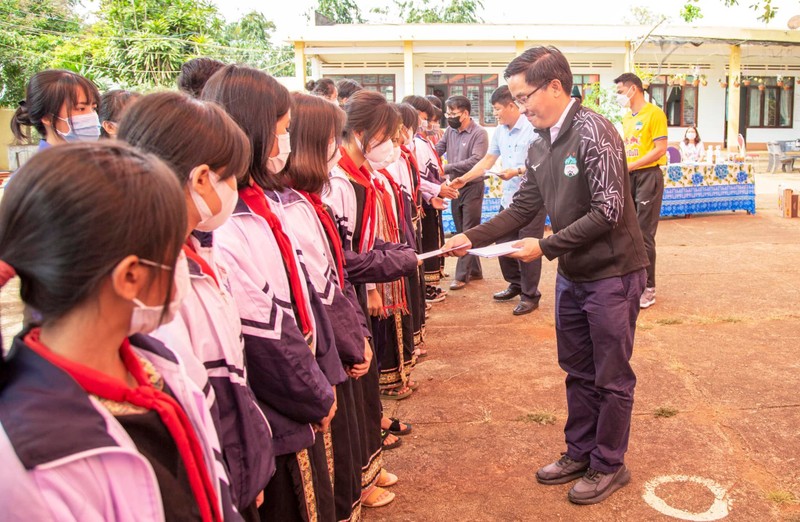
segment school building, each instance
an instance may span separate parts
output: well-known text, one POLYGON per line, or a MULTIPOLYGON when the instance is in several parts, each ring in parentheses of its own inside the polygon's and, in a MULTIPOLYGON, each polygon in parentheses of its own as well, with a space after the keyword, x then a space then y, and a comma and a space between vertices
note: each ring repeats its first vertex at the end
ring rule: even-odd
POLYGON ((784 30, 676 26, 586 25, 439 24, 361 25, 308 26, 290 40, 295 49, 296 77, 285 82, 293 89, 303 89, 308 66, 312 78, 354 78, 366 88, 382 92, 390 101, 398 101, 408 94, 434 94, 443 99, 455 94, 466 95, 473 103, 473 116, 485 127, 495 127, 490 101, 491 92, 504 82, 502 74, 508 62, 531 45, 553 45, 559 48, 571 63, 575 83, 585 90, 598 81, 601 86, 613 86, 613 79, 623 72, 634 71, 649 80, 649 96, 668 113, 670 142, 681 139, 687 126, 696 125, 705 143, 734 145, 739 132, 745 136, 749 150, 764 149, 767 142, 800 139, 800 111, 795 100, 800 86, 800 31, 784 30))

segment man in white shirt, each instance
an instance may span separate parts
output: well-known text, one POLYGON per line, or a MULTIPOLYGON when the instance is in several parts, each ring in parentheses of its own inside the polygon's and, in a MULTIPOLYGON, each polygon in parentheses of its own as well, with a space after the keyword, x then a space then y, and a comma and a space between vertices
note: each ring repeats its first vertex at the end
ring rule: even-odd
MULTIPOLYGON (((494 133, 486 156, 464 176, 455 179, 450 185, 455 188, 461 188, 470 181, 483 176, 501 157, 503 170, 496 175, 503 180, 500 212, 509 207, 524 178, 526 160, 530 144, 538 137, 528 119, 522 116, 507 86, 503 84, 492 93, 491 100, 494 114, 499 124, 494 133)), ((499 259, 502 275, 509 285, 505 290, 494 294, 494 300, 505 301, 521 295, 520 302, 513 311, 513 315, 522 315, 530 313, 538 308, 541 295, 538 286, 540 280, 542 263, 541 258, 529 262, 525 262, 502 255, 499 259)), ((497 240, 500 243, 530 237, 543 238, 546 213, 543 207, 528 225, 497 240)))

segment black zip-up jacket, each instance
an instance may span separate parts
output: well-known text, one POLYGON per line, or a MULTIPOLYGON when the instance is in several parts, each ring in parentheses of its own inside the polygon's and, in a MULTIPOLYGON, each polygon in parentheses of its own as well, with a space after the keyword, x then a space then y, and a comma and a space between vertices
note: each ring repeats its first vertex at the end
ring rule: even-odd
POLYGON ((466 232, 474 247, 484 246, 525 226, 544 205, 550 217, 553 235, 540 240, 540 246, 547 259, 559 258, 558 272, 573 282, 587 282, 630 273, 649 265, 630 190, 630 183, 622 140, 613 125, 604 117, 582 106, 577 101, 570 108, 555 142, 551 144, 549 129, 535 129, 541 138, 531 143, 526 163, 527 171, 520 188, 509 207, 489 221, 466 232))

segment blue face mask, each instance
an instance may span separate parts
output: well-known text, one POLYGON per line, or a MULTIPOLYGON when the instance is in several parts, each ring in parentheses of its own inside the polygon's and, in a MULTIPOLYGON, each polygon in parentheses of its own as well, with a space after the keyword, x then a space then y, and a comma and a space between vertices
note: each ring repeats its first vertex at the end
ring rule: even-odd
POLYGON ((95 141, 99 139, 100 133, 100 124, 98 114, 94 111, 87 114, 73 116, 71 119, 57 118, 66 122, 70 130, 66 133, 56 130, 67 142, 90 141, 95 141))

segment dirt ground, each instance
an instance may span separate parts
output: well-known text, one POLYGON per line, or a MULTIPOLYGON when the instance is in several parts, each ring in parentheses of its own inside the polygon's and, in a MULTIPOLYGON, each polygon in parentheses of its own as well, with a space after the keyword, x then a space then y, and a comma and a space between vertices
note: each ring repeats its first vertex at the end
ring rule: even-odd
MULTIPOLYGON (((415 370, 414 377, 422 386, 410 399, 384 404, 389 415, 412 422, 414 429, 399 448, 385 453, 386 468, 400 476, 394 504, 365 512, 367 521, 429 521, 434 520, 529 521, 564 520, 657 521, 661 520, 800 521, 800 357, 800 220, 779 218, 775 194, 760 194, 757 214, 730 213, 661 220, 658 232, 657 305, 639 314, 633 361, 638 380, 627 464, 633 481, 599 506, 572 506, 565 497, 571 485, 543 486, 535 482, 535 469, 553 460, 564 450, 563 427, 566 417, 564 374, 557 364, 553 303, 556 262, 543 262, 541 309, 528 316, 512 317, 514 303, 494 303, 490 294, 505 288, 496 260, 483 261, 485 277, 434 306, 426 331, 430 354, 415 370)), ((447 271, 455 271, 452 258, 447 271)))

